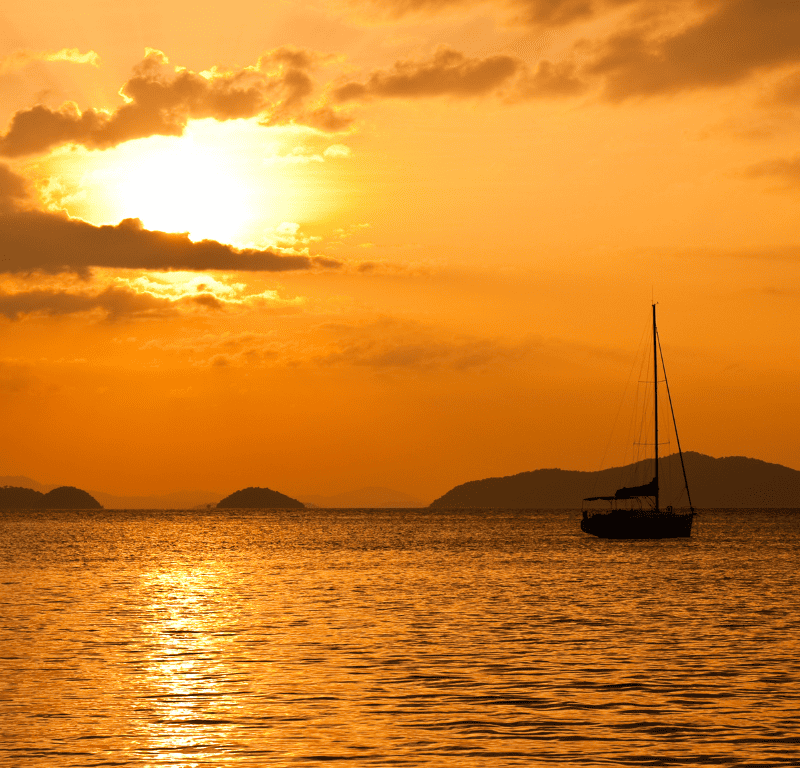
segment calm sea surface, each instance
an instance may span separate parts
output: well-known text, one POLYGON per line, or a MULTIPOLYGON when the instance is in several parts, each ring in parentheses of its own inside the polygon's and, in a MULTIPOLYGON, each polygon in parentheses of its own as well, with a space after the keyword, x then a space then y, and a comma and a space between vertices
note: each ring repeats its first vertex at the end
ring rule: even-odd
POLYGON ((0 764, 11 766, 240 766, 319 764, 426 766, 800 766, 800 512, 702 512, 691 540, 616 542, 596 539, 579 531, 579 513, 534 511, 333 510, 279 511, 0 512, 0 764))

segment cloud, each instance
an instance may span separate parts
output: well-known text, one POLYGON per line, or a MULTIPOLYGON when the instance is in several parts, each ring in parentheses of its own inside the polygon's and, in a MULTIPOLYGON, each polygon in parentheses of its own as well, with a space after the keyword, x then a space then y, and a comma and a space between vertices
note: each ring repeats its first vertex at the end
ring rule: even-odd
POLYGON ((0 216, 0 249, 5 260, 0 261, 0 271, 10 273, 27 273, 37 271, 48 273, 73 272, 87 276, 91 267, 125 268, 132 269, 201 271, 212 270, 266 272, 341 267, 341 262, 327 257, 300 255, 286 255, 273 250, 239 249, 211 240, 192 242, 186 233, 177 234, 146 230, 138 219, 125 219, 117 225, 97 226, 59 214, 39 211, 15 211, 0 216))
MULTIPOLYGON (((513 17, 521 23, 539 26, 557 27, 590 17, 606 6, 624 5, 635 0, 608 0, 604 2, 596 0, 497 0, 494 4, 510 11, 513 17)), ((482 4, 475 0, 368 0, 368 4, 395 17, 399 17, 411 14, 433 14, 466 7, 475 7, 482 4)))
MULTIPOLYGON (((108 321, 162 318, 199 310, 222 311, 256 310, 261 314, 290 314, 299 311, 305 300, 301 297, 282 299, 277 291, 269 290, 256 294, 245 294, 246 286, 241 283, 229 284, 216 280, 211 274, 175 273, 145 274, 135 278, 117 277, 109 283, 106 275, 103 285, 93 290, 78 283, 66 288, 56 285, 43 285, 39 279, 35 290, 29 290, 30 281, 5 279, 5 288, 0 289, 0 314, 14 321, 29 315, 55 316, 91 314, 108 321)), ((214 335, 217 343, 221 342, 218 335, 214 335)))
MULTIPOLYGON (((522 20, 528 23, 543 26, 560 26, 595 15, 599 8, 610 3, 594 2, 590 0, 517 0, 511 6, 521 8, 522 20)), ((632 0, 615 0, 617 5, 624 4, 632 0)))
POLYGON ((21 206, 29 197, 27 188, 24 179, 11 171, 6 165, 0 163, 0 215, 13 211, 18 210, 21 206))
POLYGON ((76 48, 65 48, 57 51, 51 51, 39 52, 27 50, 17 50, 0 60, 0 74, 20 69, 36 61, 57 62, 65 62, 81 64, 89 64, 95 67, 99 67, 100 61, 99 55, 91 50, 83 54, 76 48))
POLYGON ((293 165, 301 165, 316 162, 323 163, 324 159, 323 155, 312 151, 305 147, 299 146, 293 148, 290 152, 283 154, 276 154, 268 156, 264 160, 265 164, 274 166, 293 165))
POLYGON ((352 154, 350 149, 348 146, 341 144, 334 144, 326 148, 323 153, 324 157, 333 158, 344 158, 348 157, 352 154))
POLYGON ((539 343, 531 340, 511 343, 496 339, 479 338, 463 335, 448 335, 422 324, 390 318, 381 318, 360 324, 330 323, 320 327, 321 332, 330 334, 335 338, 325 350, 312 356, 312 361, 320 365, 352 365, 387 371, 403 369, 428 370, 447 368, 462 371, 485 367, 500 362, 512 362, 523 358, 539 343))
POLYGON ((526 72, 517 85, 514 97, 523 99, 530 98, 572 96, 577 95, 585 91, 589 85, 577 76, 575 65, 570 62, 562 62, 555 64, 547 60, 541 60, 534 72, 526 72))
POLYGON ((766 161, 752 166, 744 171, 744 176, 749 178, 773 177, 785 180, 790 187, 800 187, 800 155, 793 158, 783 158, 766 161))
POLYGON ((297 362, 297 350, 295 344, 277 340, 273 332, 241 332, 235 333, 225 332, 198 334, 191 337, 185 336, 167 341, 162 339, 148 341, 142 346, 143 350, 156 349, 181 355, 189 355, 197 366, 221 367, 238 366, 257 366, 276 363, 293 364, 297 362))
MULTIPOLYGON (((744 80, 759 69, 780 66, 800 61, 800 3, 783 0, 722 0, 709 6, 712 10, 701 20, 667 34, 659 24, 643 24, 611 37, 599 46, 595 59, 587 68, 587 72, 606 78, 606 96, 612 100, 622 100, 630 97, 672 93, 695 88, 725 86, 744 80)), ((697 7, 703 9, 707 4, 698 2, 697 7)))
POLYGON ((142 349, 157 349, 191 357, 196 365, 211 366, 281 366, 348 367, 365 368, 380 373, 403 371, 426 372, 436 370, 470 371, 523 359, 543 344, 535 339, 516 341, 453 334, 437 327, 397 318, 384 317, 361 321, 328 322, 308 327, 301 334, 287 334, 280 325, 268 332, 208 333, 178 338, 152 340, 145 343, 142 349))
POLYGON ((105 149, 130 140, 156 135, 178 136, 182 134, 189 120, 211 118, 221 121, 262 116, 264 124, 273 125, 295 122, 313 126, 321 130, 337 131, 349 124, 349 119, 329 107, 306 107, 315 87, 309 72, 319 57, 311 52, 286 48, 280 48, 263 55, 256 66, 232 71, 212 70, 200 73, 171 66, 163 53, 150 49, 119 92, 127 103, 110 112, 91 108, 83 111, 70 101, 55 110, 41 104, 18 112, 13 117, 6 133, 0 137, 0 156, 13 157, 44 152, 63 144, 79 144, 91 149, 105 149))
POLYGON ((398 61, 389 70, 378 70, 370 74, 364 83, 353 81, 345 83, 333 89, 332 98, 338 103, 375 97, 413 98, 431 96, 445 96, 468 97, 481 96, 497 90, 522 70, 524 64, 518 59, 505 55, 495 55, 484 58, 468 58, 464 54, 442 45, 429 60, 410 59, 398 61))
POLYGON ((39 272, 54 274, 70 272, 86 277, 92 267, 99 267, 161 271, 182 270, 196 272, 209 270, 271 272, 342 267, 342 262, 329 257, 282 253, 278 250, 240 249, 211 240, 192 242, 186 233, 167 233, 144 229, 139 219, 126 219, 115 225, 96 226, 60 213, 23 209, 28 197, 24 180, 0 163, 0 273, 13 274, 39 272))
POLYGON ((0 293, 0 314, 12 320, 19 320, 22 316, 32 315, 61 316, 88 313, 86 312, 101 313, 105 319, 113 321, 124 319, 151 317, 162 317, 175 313, 175 302, 116 287, 109 287, 98 293, 58 291, 54 290, 36 290, 13 293, 0 293))
POLYGON ((783 79, 776 85, 772 95, 772 101, 775 103, 791 105, 800 104, 800 71, 796 71, 783 79))
POLYGON ((136 277, 119 276, 115 278, 115 283, 139 294, 147 294, 156 298, 188 302, 215 309, 232 309, 257 308, 262 315, 264 311, 272 313, 292 313, 298 311, 305 302, 305 298, 298 296, 290 299, 282 298, 276 290, 265 290, 259 293, 248 293, 247 284, 238 282, 231 283, 208 274, 176 271, 168 273, 156 273, 140 274, 136 277))
POLYGON ((43 395, 58 389, 60 385, 51 378, 44 379, 36 374, 35 369, 29 364, 25 364, 15 360, 0 360, 0 392, 4 397, 22 395, 43 395))
MULTIPOLYGON (((576 95, 584 91, 592 80, 603 83, 608 100, 618 101, 637 96, 669 94, 693 89, 722 87, 740 82, 760 70, 777 68, 800 62, 800 3, 786 0, 490 0, 491 5, 510 11, 517 22, 538 27, 552 28, 606 16, 607 22, 573 45, 574 61, 541 61, 531 72, 521 60, 503 55, 472 59, 444 47, 432 61, 407 60, 370 74, 365 81, 351 81, 336 86, 331 93, 334 102, 340 103, 373 97, 472 96, 494 92, 518 75, 510 100, 576 95), (601 28, 618 30, 607 37, 601 28)), ((480 5, 469 0, 374 0, 373 4, 397 17, 409 13, 432 13, 480 5)), ((776 99, 789 103, 800 102, 800 75, 795 75, 778 88, 776 99)))
POLYGON ((568 62, 554 63, 548 60, 541 60, 533 71, 520 59, 506 55, 496 55, 483 58, 470 58, 458 51, 442 45, 430 59, 411 59, 398 61, 389 70, 378 70, 368 75, 365 82, 352 81, 333 87, 331 95, 335 102, 362 101, 372 98, 413 98, 445 96, 468 98, 504 93, 510 102, 536 98, 574 96, 584 92, 589 85, 579 77, 575 64, 568 62))
POLYGON ((348 157, 352 154, 350 148, 342 144, 335 144, 328 147, 322 152, 316 151, 304 146, 296 146, 289 152, 282 154, 275 154, 267 156, 264 160, 265 164, 274 166, 295 165, 303 165, 311 163, 323 163, 328 158, 338 159, 348 157))

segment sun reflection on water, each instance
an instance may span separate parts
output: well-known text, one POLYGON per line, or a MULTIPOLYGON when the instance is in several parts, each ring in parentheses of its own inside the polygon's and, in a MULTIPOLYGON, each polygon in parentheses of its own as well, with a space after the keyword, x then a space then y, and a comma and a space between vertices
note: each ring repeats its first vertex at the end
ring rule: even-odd
POLYGON ((142 630, 145 658, 141 661, 143 674, 139 696, 142 707, 147 713, 147 742, 142 748, 155 761, 174 761, 179 755, 188 760, 216 755, 229 740, 236 723, 231 711, 236 709, 236 699, 247 692, 245 682, 237 675, 234 644, 238 633, 233 626, 236 618, 232 611, 233 602, 226 588, 231 581, 231 574, 219 563, 213 566, 176 568, 149 573, 143 580, 142 591, 151 598, 143 613, 146 618, 142 630))

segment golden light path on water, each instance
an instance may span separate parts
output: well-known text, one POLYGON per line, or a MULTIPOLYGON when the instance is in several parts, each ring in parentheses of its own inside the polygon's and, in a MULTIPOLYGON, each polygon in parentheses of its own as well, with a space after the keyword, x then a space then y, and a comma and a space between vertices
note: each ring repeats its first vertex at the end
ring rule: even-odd
POLYGON ((224 630, 224 614, 220 616, 220 607, 230 604, 223 592, 230 576, 223 568, 206 567, 198 569, 186 569, 148 574, 142 585, 142 592, 153 599, 146 611, 142 631, 151 649, 150 655, 143 663, 144 671, 140 696, 150 702, 149 723, 142 748, 157 761, 179 758, 196 759, 208 751, 210 728, 215 741, 224 740, 236 722, 231 719, 214 720, 199 717, 198 709, 205 711, 227 693, 223 672, 208 661, 231 657, 230 640, 237 635, 224 630))

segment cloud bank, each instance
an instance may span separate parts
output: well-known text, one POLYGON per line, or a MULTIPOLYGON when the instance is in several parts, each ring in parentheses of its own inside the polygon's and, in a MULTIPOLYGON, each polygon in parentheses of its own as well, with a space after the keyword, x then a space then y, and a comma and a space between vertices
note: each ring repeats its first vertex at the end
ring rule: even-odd
POLYGON ((0 164, 0 273, 24 273, 41 272, 53 274, 71 272, 87 277, 92 267, 124 268, 129 269, 205 271, 212 270, 266 272, 341 267, 341 262, 331 258, 283 253, 274 250, 240 249, 211 240, 192 242, 186 233, 177 234, 146 230, 138 219, 126 219, 115 225, 98 226, 58 213, 23 209, 26 193, 23 180, 4 166, 0 164))
MULTIPOLYGON (((554 64, 542 61, 527 76, 528 89, 521 88, 518 96, 553 96, 580 93, 585 79, 602 85, 605 98, 614 102, 637 96, 665 95, 693 89, 722 87, 743 81, 756 72, 800 62, 800 3, 784 0, 493 0, 490 4, 511 14, 518 24, 542 28, 562 28, 570 24, 623 12, 614 25, 617 31, 610 34, 601 32, 577 41, 572 57, 554 64)), ((427 87, 429 93, 468 91, 472 72, 460 83, 457 71, 452 73, 456 82, 447 87, 445 73, 414 71, 410 62, 398 62, 393 69, 374 73, 365 83, 340 86, 334 94, 341 101, 368 96, 418 95, 427 87)), ((375 0, 372 4, 395 16, 417 13, 434 14, 448 10, 476 7, 479 3, 468 0, 375 0)), ((491 67, 486 61, 484 73, 488 78, 485 90, 492 90, 492 77, 503 80, 503 67, 512 67, 510 57, 497 56, 491 67)), ((786 85, 782 94, 786 100, 796 101, 797 88, 794 80, 786 85)), ((480 93, 480 77, 473 79, 475 90, 480 93)))
POLYGON ((493 91, 506 82, 522 68, 522 61, 506 55, 490 56, 482 59, 468 58, 464 54, 442 45, 430 60, 402 60, 395 63, 391 69, 374 71, 365 83, 349 82, 333 89, 333 99, 338 102, 375 97, 392 97, 409 98, 446 95, 466 97, 483 95, 493 91))
MULTIPOLYGON (((610 8, 632 4, 642 0, 495 0, 493 4, 510 14, 519 23, 538 26, 553 27, 560 27, 573 22, 588 19, 610 8)), ((366 0, 365 4, 383 11, 394 17, 401 17, 410 14, 434 14, 450 10, 476 7, 481 4, 478 0, 366 0)))
POLYGON ((315 87, 310 72, 319 58, 316 54, 282 47, 262 56, 257 66, 222 72, 215 70, 199 73, 171 66, 163 53, 151 49, 119 92, 127 103, 110 112, 91 108, 81 111, 76 104, 69 102, 56 109, 39 105, 15 113, 5 134, 0 137, 0 156, 15 157, 45 152, 63 144, 79 144, 91 149, 106 149, 130 140, 157 135, 181 136, 190 119, 212 118, 221 121, 262 116, 265 124, 274 125, 296 122, 327 131, 341 130, 349 124, 349 119, 339 115, 329 107, 308 107, 308 101, 315 87))
POLYGON ((634 96, 648 96, 706 87, 721 87, 741 81, 760 69, 778 67, 800 60, 800 3, 781 0, 724 0, 712 6, 712 12, 696 23, 673 33, 666 33, 658 26, 643 24, 611 37, 598 48, 596 59, 587 70, 589 74, 604 76, 606 83, 606 95, 614 101, 634 96))
POLYGON ((175 302, 120 288, 110 287, 98 293, 43 290, 36 290, 14 293, 0 293, 0 314, 12 320, 17 320, 28 315, 64 316, 90 312, 103 314, 104 318, 111 321, 125 319, 152 317, 163 317, 175 313, 175 302))
POLYGON ((63 215, 38 211, 20 211, 0 216, 0 242, 5 258, 0 263, 0 272, 27 273, 38 271, 49 273, 74 272, 86 276, 92 267, 158 270, 206 271, 211 270, 269 272, 340 267, 342 262, 329 258, 300 255, 286 255, 272 250, 240 249, 211 240, 192 242, 186 233, 177 234, 146 230, 138 219, 125 219, 117 225, 95 226, 63 215))
MULTIPOLYGON (((445 46, 426 58, 406 58, 355 79, 320 84, 313 77, 315 70, 330 58, 311 51, 285 47, 265 53, 253 67, 197 72, 171 65, 164 53, 150 49, 120 90, 125 103, 110 111, 90 107, 83 110, 70 101, 55 109, 41 104, 17 111, 0 140, 0 156, 12 158, 41 153, 66 144, 77 144, 92 149, 106 149, 127 141, 156 135, 181 136, 189 120, 211 118, 221 121, 258 117, 264 125, 302 124, 332 133, 349 128, 353 119, 338 109, 343 104, 380 98, 477 97, 503 93, 511 100, 579 95, 595 82, 609 101, 670 94, 693 89, 722 87, 742 81, 759 71, 800 64, 800 3, 783 0, 688 0, 669 2, 650 0, 521 0, 511 3, 525 23, 555 26, 621 9, 627 10, 612 35, 580 40, 562 61, 541 60, 532 65, 506 53, 475 58, 445 46)), ((18 67, 33 59, 76 61, 97 65, 97 54, 65 49, 47 53, 17 52, 0 63, 0 67, 18 67)), ((460 5, 456 0, 400 0, 381 4, 398 15, 410 11, 436 11, 460 5)), ((797 72, 779 86, 774 98, 788 104, 798 102, 797 72)))

